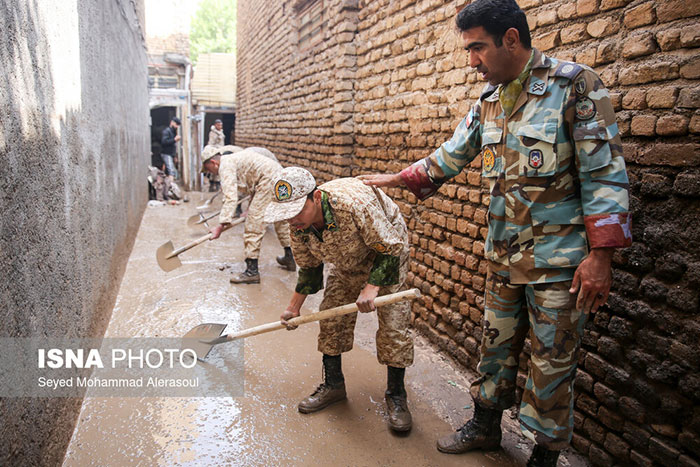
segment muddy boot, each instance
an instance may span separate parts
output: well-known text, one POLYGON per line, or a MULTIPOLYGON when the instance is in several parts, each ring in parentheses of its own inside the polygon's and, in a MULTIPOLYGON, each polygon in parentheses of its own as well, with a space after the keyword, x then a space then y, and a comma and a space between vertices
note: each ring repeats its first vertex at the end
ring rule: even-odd
POLYGON ((346 399, 346 394, 343 376, 341 366, 341 356, 331 356, 323 354, 324 382, 309 396, 300 402, 298 406, 299 413, 311 413, 319 411, 333 403, 346 399))
POLYGON ((282 256, 276 257, 277 262, 287 270, 290 271, 296 271, 296 264, 293 257, 292 251, 290 247, 284 247, 284 255, 282 256))
POLYGON ((412 417, 407 405, 407 395, 404 386, 404 380, 405 368, 399 368, 387 366, 387 389, 385 395, 385 400, 387 405, 388 417, 388 424, 391 429, 398 432, 406 432, 412 429, 412 417))
POLYGON ((230 278, 230 283, 239 284, 244 283, 242 284, 260 283, 260 277, 258 267, 258 259, 246 258, 246 269, 244 272, 234 276, 230 278))
POLYGON ((495 450, 500 447, 501 435, 500 423, 501 423, 502 410, 484 408, 475 403, 474 417, 454 433, 440 438, 437 442, 437 448, 440 452, 455 454, 466 452, 476 449, 489 450, 495 450))
POLYGON ((535 445, 530 458, 527 463, 527 467, 556 467, 560 451, 549 450, 539 445, 535 445))

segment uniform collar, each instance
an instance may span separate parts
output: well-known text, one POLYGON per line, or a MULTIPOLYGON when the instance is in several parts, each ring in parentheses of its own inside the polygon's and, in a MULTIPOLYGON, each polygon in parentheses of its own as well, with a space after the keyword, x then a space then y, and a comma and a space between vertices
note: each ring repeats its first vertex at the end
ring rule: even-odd
MULTIPOLYGON (((337 223, 331 206, 330 199, 328 193, 321 191, 322 197, 321 201, 321 205, 322 213, 324 221, 324 227, 323 231, 337 231, 338 229, 337 223)), ((300 232, 306 234, 315 233, 317 236, 322 233, 317 230, 312 225, 306 229, 300 232)))
POLYGON ((546 87, 547 79, 552 63, 551 59, 538 50, 533 48, 532 69, 529 79, 524 88, 530 94, 540 96, 546 92, 546 87))

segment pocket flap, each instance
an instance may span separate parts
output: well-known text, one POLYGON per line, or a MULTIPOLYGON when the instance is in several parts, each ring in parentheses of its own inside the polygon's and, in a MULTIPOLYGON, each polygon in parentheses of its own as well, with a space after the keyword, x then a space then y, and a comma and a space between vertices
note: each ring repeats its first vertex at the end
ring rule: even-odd
POLYGON ((482 135, 482 147, 487 145, 498 144, 501 142, 503 131, 501 128, 494 126, 484 128, 482 135))
POLYGON ((546 142, 551 144, 555 144, 557 133, 557 122, 547 122, 545 123, 540 123, 521 126, 515 131, 515 136, 526 137, 546 142))

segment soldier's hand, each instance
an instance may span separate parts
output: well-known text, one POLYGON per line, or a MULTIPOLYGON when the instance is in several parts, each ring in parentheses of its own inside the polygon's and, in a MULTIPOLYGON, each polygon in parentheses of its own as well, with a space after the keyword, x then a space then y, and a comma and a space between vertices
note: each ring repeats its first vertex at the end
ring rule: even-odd
POLYGON ((210 241, 219 238, 220 235, 223 230, 224 226, 223 224, 220 224, 210 229, 210 233, 212 234, 210 241))
POLYGON ((381 187, 395 187, 403 185, 403 182, 399 174, 369 174, 365 175, 361 175, 356 178, 360 179, 366 185, 381 187))
POLYGON ((611 265, 613 250, 612 248, 596 248, 591 250, 590 254, 577 268, 574 276, 570 293, 578 293, 576 304, 576 309, 588 313, 595 313, 607 300, 612 281, 611 265))
POLYGON ((375 311, 376 307, 373 300, 377 297, 380 287, 371 284, 367 284, 363 289, 357 299, 356 304, 358 307, 358 311, 365 313, 375 311))
POLYGON ((287 321, 300 315, 300 311, 295 311, 288 309, 286 309, 280 317, 281 322, 285 327, 286 325, 287 330, 293 330, 297 328, 298 326, 291 325, 287 321))

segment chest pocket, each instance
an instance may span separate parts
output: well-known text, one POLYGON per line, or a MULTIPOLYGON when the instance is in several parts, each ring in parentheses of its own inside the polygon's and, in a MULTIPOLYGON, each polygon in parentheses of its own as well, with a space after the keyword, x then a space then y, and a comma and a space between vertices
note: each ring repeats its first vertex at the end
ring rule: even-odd
POLYGON ((514 145, 518 147, 519 157, 519 174, 528 177, 543 177, 550 176, 556 173, 557 167, 557 154, 555 148, 558 126, 556 122, 548 122, 520 126, 516 129, 514 145))
POLYGON ((482 176, 486 178, 496 178, 499 174, 503 172, 503 160, 501 152, 503 130, 495 126, 483 128, 482 137, 482 176))

